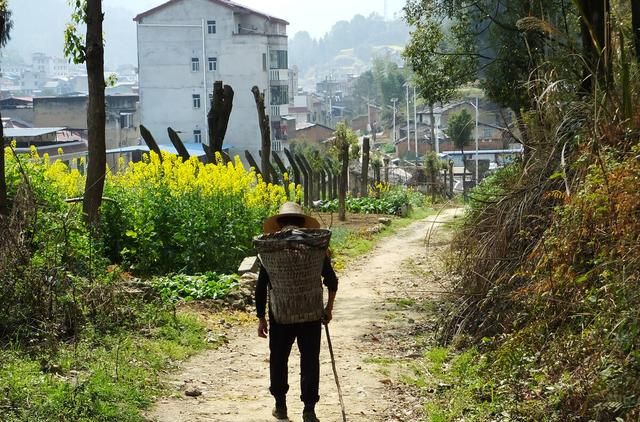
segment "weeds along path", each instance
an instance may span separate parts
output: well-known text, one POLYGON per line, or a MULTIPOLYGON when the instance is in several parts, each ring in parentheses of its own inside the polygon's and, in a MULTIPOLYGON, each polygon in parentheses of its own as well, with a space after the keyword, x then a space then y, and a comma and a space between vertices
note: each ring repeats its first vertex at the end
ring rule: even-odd
MULTIPOLYGON (((422 406, 416 397, 396 383, 392 375, 379 368, 384 359, 398 359, 410 349, 401 345, 415 329, 428 329, 429 323, 413 304, 441 288, 437 281, 441 261, 438 253, 448 241, 448 231, 432 217, 417 222, 380 242, 369 254, 356 261, 339 274, 340 285, 330 329, 348 420, 354 422, 419 421, 422 406), (427 236, 432 246, 425 248, 427 236)), ((268 390, 268 342, 256 335, 257 324, 234 328, 229 334, 229 342, 219 349, 206 352, 187 361, 180 372, 172 376, 171 381, 175 386, 175 395, 158 401, 147 416, 150 420, 162 422, 196 421, 243 422, 272 422, 271 412, 273 402, 268 390), (198 398, 186 397, 185 390, 197 388, 203 393, 198 398)), ((316 413, 322 422, 341 422, 342 418, 326 340, 323 335, 321 358, 321 399, 316 413)), ((299 400, 299 357, 295 345, 290 360, 290 390, 288 396, 289 417, 295 422, 301 421, 302 404, 299 400)), ((462 213, 457 208, 441 212, 437 221, 444 222, 462 213)))

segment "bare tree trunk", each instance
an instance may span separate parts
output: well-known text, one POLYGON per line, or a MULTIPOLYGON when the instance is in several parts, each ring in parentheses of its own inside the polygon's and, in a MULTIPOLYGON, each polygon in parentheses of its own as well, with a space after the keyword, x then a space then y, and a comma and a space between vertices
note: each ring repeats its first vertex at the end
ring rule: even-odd
POLYGON ((610 5, 609 0, 578 0, 578 4, 581 16, 581 35, 585 58, 590 68, 585 70, 585 77, 582 85, 584 90, 590 92, 595 88, 595 80, 601 84, 606 85, 611 82, 612 70, 611 62, 610 27, 609 23, 610 17, 610 5))
POLYGON ((311 202, 310 197, 310 192, 312 189, 310 180, 311 178, 299 155, 294 153, 293 154, 293 158, 298 168, 301 173, 303 180, 302 184, 303 198, 303 204, 305 207, 309 207, 311 202))
POLYGON ((229 120, 233 105, 234 93, 233 89, 228 85, 223 85, 223 81, 214 81, 213 95, 211 101, 211 107, 207 117, 208 125, 209 145, 213 152, 221 152, 228 125, 229 120))
POLYGON ((449 189, 451 197, 453 197, 454 191, 454 164, 452 160, 449 160, 449 189))
POLYGON ((289 179, 287 183, 284 176, 286 172, 288 174, 287 169, 282 160, 277 153, 278 152, 273 152, 273 157, 279 170, 280 170, 282 177, 283 185, 287 198, 289 198, 289 183, 291 180, 291 175, 288 175, 289 179))
MULTIPOLYGON (((9 210, 7 194, 7 188, 5 170, 5 145, 4 132, 2 124, 0 124, 0 215, 8 215, 9 210)), ((1 120, 1 113, 0 115, 0 122, 1 120)))
POLYGON ((385 175, 384 180, 385 178, 385 183, 388 184, 389 182, 389 172, 390 168, 389 167, 390 163, 390 159, 387 157, 386 156, 383 160, 385 170, 385 175))
POLYGON ((261 158, 261 166, 264 168, 268 169, 268 172, 270 176, 270 183, 275 184, 279 184, 279 177, 278 173, 273 165, 270 161, 266 161, 266 163, 263 159, 263 155, 262 151, 258 151, 261 158))
POLYGON ((326 172, 328 181, 328 200, 332 200, 337 198, 337 191, 335 188, 335 175, 331 160, 327 157, 324 162, 324 168, 326 172))
POLYGON ((150 150, 156 153, 159 157, 160 161, 162 161, 162 156, 161 151, 158 145, 150 131, 143 125, 140 125, 140 132, 143 139, 147 145, 150 150))
POLYGON ((177 132, 176 132, 170 127, 167 128, 169 137, 176 150, 178 154, 185 162, 189 160, 190 156, 187 150, 179 136, 177 132))
POLYGON ((348 187, 348 178, 349 156, 349 146, 348 142, 343 142, 343 145, 341 145, 340 157, 341 163, 341 172, 339 182, 339 190, 338 194, 339 204, 339 221, 346 221, 346 195, 348 187))
POLYGON ((104 63, 103 25, 102 0, 87 0, 86 61, 89 93, 87 118, 88 136, 88 160, 86 184, 83 204, 83 208, 88 224, 95 225, 99 220, 99 210, 101 203, 105 180, 106 160, 106 148, 105 129, 106 121, 105 98, 104 63))
POLYGON ((361 197, 368 197, 368 181, 369 161, 370 145, 370 141, 368 137, 363 138, 362 157, 362 166, 361 187, 360 192, 361 190, 361 197))
POLYGON ((301 172, 301 171, 298 167, 294 157, 292 153, 287 149, 285 147, 284 152, 290 164, 294 174, 294 184, 297 185, 302 185, 301 172))
POLYGON ((464 146, 462 146, 461 149, 462 158, 463 162, 463 176, 462 180, 463 184, 463 197, 466 202, 467 196, 467 188, 466 181, 467 165, 464 152, 464 146))
MULTIPOLYGON (((1 215, 9 215, 9 203, 7 197, 7 179, 4 168, 5 164, 4 159, 4 151, 5 147, 4 142, 4 129, 0 123, 0 216, 1 215)), ((2 114, 0 114, 0 122, 2 121, 2 114)))
POLYGON ((261 171, 261 170, 251 153, 247 150, 245 150, 245 156, 250 166, 254 168, 255 169, 256 175, 260 175, 264 181, 264 175, 265 171, 261 171))
POLYGON ((636 0, 631 0, 632 20, 632 25, 634 37, 634 42, 636 53, 636 58, 640 63, 640 2, 636 0))
POLYGON ((313 170, 307 161, 305 156, 301 154, 296 155, 300 166, 304 167, 306 181, 305 186, 305 204, 308 208, 312 206, 312 202, 315 198, 316 187, 314 184, 315 176, 313 170))
POLYGON ((268 170, 267 170, 270 165, 271 139, 269 117, 265 111, 265 101, 264 94, 262 94, 257 86, 253 86, 251 90, 253 94, 256 105, 261 136, 261 166, 263 170, 263 176, 265 183, 269 183, 271 178, 268 170))
POLYGON ((432 166, 430 170, 431 188, 431 194, 432 204, 436 204, 436 193, 438 176, 438 171, 435 166, 432 166))

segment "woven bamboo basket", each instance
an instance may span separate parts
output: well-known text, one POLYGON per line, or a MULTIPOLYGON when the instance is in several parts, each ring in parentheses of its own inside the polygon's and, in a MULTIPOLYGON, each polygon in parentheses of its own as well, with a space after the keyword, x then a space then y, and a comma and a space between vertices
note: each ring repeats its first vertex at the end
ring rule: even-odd
POLYGON ((270 281, 269 300, 270 311, 277 322, 283 324, 299 323, 320 320, 323 315, 323 291, 321 277, 324 259, 329 245, 331 234, 330 230, 316 229, 294 229, 258 236, 253 240, 263 266, 269 276, 270 281))

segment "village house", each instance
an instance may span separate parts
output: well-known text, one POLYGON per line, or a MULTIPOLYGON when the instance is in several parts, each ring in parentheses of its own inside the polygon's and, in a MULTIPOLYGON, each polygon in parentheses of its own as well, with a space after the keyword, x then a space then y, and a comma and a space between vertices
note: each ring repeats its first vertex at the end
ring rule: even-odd
MULTIPOLYGON (((62 127, 86 133, 87 129, 87 116, 88 98, 85 94, 78 96, 36 97, 11 97, 0 100, 0 107, 3 117, 7 117, 19 123, 21 127, 39 128, 62 127)), ((106 113, 107 117, 105 130, 107 149, 116 148, 131 145, 138 145, 139 139, 138 95, 107 95, 106 100, 106 113)))
MULTIPOLYGON (((475 149, 476 129, 475 125, 476 113, 474 100, 462 100, 440 106, 434 107, 433 111, 435 126, 436 139, 432 139, 431 124, 431 112, 428 107, 417 112, 417 124, 411 119, 410 124, 410 143, 407 142, 407 130, 404 122, 399 124, 400 139, 396 140, 396 152, 399 157, 415 157, 416 143, 415 127, 418 132, 417 140, 418 156, 422 156, 430 151, 443 152, 459 150, 448 137, 446 130, 450 117, 454 114, 465 110, 470 114, 474 126, 471 133, 471 140, 466 149, 470 152, 475 149)), ((511 128, 513 119, 511 111, 500 108, 496 104, 481 99, 478 103, 478 117, 477 134, 479 150, 494 150, 513 149, 514 140, 511 128)))
POLYGON ((167 126, 179 132, 184 142, 206 143, 208 131, 207 115, 213 90, 213 83, 219 80, 233 88, 235 94, 225 142, 230 148, 230 154, 244 156, 244 149, 257 156, 261 141, 256 107, 251 89, 254 85, 264 92, 274 145, 283 137, 283 116, 288 115, 289 91, 287 21, 248 8, 234 2, 223 0, 172 0, 139 14, 133 19, 137 22, 139 82, 141 121, 152 133, 160 143, 168 144, 167 126))
POLYGON ((62 127, 51 127, 31 128, 15 127, 12 123, 10 118, 2 118, 5 139, 15 142, 15 152, 18 154, 32 154, 32 147, 40 157, 47 157, 51 163, 59 160, 72 169, 77 169, 84 174, 85 164, 87 153, 87 142, 82 131, 72 130, 62 127))
POLYGON ((326 141, 332 137, 334 132, 333 128, 316 123, 299 123, 297 126, 295 141, 301 143, 320 144, 326 141))

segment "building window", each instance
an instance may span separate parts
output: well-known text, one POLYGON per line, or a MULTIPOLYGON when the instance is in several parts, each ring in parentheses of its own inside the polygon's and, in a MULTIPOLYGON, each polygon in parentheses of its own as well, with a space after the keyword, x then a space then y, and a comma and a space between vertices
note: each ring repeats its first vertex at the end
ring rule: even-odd
POLYGON ((267 57, 266 53, 263 53, 262 56, 262 61, 263 71, 267 71, 267 57))
POLYGON ((199 72, 200 68, 199 58, 194 57, 191 60, 192 71, 195 72, 199 72))
POLYGON ((193 108, 195 109, 199 109, 201 106, 201 99, 199 94, 193 94, 192 96, 193 108))
POLYGON ((216 21, 214 20, 211 20, 207 21, 208 34, 216 34, 216 21))
POLYGON ((271 50, 270 53, 270 69, 288 69, 288 54, 287 50, 271 50))
POLYGON ((215 57, 209 57, 208 60, 208 69, 210 72, 217 71, 217 58, 215 57))
POLYGON ((279 105, 288 104, 288 86, 284 85, 280 86, 271 86, 271 100, 270 105, 279 105))
POLYGON ((202 137, 201 130, 197 129, 193 131, 194 141, 196 143, 202 143, 202 137))
POLYGON ((120 126, 122 129, 127 128, 133 128, 133 114, 131 113, 120 113, 120 126))
POLYGON ((492 136, 492 129, 490 128, 484 128, 483 131, 483 138, 486 140, 491 140, 492 136))
POLYGON ((275 139, 276 140, 272 140, 272 151, 275 152, 281 152, 282 150, 282 144, 281 140, 275 139))

